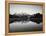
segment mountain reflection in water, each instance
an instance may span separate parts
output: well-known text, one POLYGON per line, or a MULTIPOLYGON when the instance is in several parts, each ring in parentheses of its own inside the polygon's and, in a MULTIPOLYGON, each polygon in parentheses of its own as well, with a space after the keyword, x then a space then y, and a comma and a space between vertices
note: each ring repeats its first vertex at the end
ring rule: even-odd
POLYGON ((10 26, 10 32, 25 32, 36 31, 42 31, 42 23, 37 24, 37 23, 30 21, 26 22, 14 22, 9 24, 10 26))

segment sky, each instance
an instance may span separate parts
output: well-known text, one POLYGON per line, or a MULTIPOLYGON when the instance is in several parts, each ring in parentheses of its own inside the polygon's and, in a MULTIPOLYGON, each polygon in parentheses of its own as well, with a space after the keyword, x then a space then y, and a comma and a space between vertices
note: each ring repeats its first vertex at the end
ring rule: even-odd
POLYGON ((41 13, 42 15, 42 6, 34 5, 26 5, 14 4, 10 4, 10 14, 13 14, 11 15, 16 14, 26 14, 33 15, 31 14, 41 13))

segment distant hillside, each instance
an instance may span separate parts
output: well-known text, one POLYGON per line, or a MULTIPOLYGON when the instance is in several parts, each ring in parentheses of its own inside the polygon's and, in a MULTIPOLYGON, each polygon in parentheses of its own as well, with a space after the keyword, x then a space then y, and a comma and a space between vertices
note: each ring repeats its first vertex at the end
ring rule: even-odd
POLYGON ((12 15, 10 14, 9 16, 10 20, 9 18, 10 22, 11 23, 15 21, 19 21, 17 22, 21 21, 25 22, 23 21, 30 21, 38 23, 42 22, 42 14, 38 13, 37 14, 31 15, 23 15, 25 14, 21 15, 12 15))
POLYGON ((43 21, 43 17, 42 14, 38 13, 36 14, 35 14, 30 17, 30 21, 34 22, 39 23, 43 21))

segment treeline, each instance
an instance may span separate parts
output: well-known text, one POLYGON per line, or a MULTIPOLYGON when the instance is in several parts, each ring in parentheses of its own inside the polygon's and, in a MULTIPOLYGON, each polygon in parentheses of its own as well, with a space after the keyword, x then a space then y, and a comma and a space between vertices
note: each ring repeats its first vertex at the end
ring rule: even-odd
POLYGON ((23 15, 25 14, 21 15, 13 15, 9 14, 9 19, 10 17, 9 21, 11 22, 8 23, 11 23, 15 21, 19 21, 17 22, 24 21, 30 21, 38 23, 42 22, 42 14, 38 13, 37 14, 31 15, 23 15))

